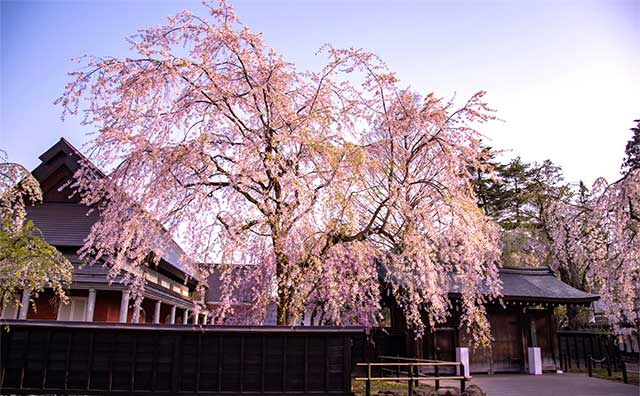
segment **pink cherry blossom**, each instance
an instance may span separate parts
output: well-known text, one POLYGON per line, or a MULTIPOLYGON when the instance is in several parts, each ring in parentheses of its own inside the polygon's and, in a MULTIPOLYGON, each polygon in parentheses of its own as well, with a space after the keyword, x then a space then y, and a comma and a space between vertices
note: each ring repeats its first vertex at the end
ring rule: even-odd
POLYGON ((80 59, 86 68, 71 74, 72 78, 60 100, 65 115, 81 113, 88 128, 96 130, 88 147, 90 158, 110 175, 101 179, 87 166, 76 175, 84 202, 98 207, 103 215, 86 241, 85 254, 108 262, 114 274, 126 269, 139 289, 144 287, 143 273, 152 251, 161 256, 165 232, 179 239, 194 263, 193 268, 204 276, 212 269, 195 263, 223 263, 223 303, 215 317, 232 320, 235 289, 252 300, 252 309, 242 314, 243 322, 260 323, 270 302, 277 303, 279 324, 293 324, 308 318, 317 323, 377 325, 380 315, 381 280, 396 297, 417 335, 425 331, 420 312, 429 313, 430 325, 444 321, 451 311, 447 293, 453 274, 462 291, 463 322, 483 343, 490 338, 483 302, 500 294, 496 263, 498 257, 496 228, 477 208, 468 169, 480 166, 480 135, 473 127, 494 117, 478 92, 459 108, 431 94, 422 95, 405 88, 379 58, 364 50, 324 47, 320 53, 327 57, 326 65, 318 72, 301 72, 238 20, 231 6, 223 2, 219 6, 209 5, 209 20, 184 11, 169 19, 166 24, 143 30, 129 39, 135 56, 123 59, 92 57, 80 59), (230 265, 245 264, 244 279, 234 279, 230 265))

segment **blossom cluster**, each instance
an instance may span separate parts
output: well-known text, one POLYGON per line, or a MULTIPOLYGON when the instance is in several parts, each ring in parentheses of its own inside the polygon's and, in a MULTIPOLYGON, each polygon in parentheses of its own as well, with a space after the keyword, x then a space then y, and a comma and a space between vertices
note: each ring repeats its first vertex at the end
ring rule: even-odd
POLYGON ((461 286, 463 322, 483 342, 489 338, 484 302, 499 295, 500 285, 497 278, 497 229, 477 208, 468 168, 481 166, 480 135, 474 127, 493 118, 480 92, 458 107, 431 94, 422 95, 405 88, 378 57, 361 49, 322 48, 328 62, 319 72, 300 72, 240 21, 229 4, 209 5, 209 20, 184 11, 159 26, 143 30, 129 39, 135 56, 121 59, 92 57, 80 59, 87 67, 74 73, 60 101, 66 115, 82 112, 86 124, 97 131, 89 145, 90 156, 98 166, 109 171, 108 178, 98 178, 88 166, 77 172, 77 184, 85 203, 99 208, 102 215, 86 242, 85 253, 111 264, 114 274, 126 269, 138 287, 144 287, 142 274, 152 252, 161 257, 167 233, 181 240, 196 271, 206 278, 213 262, 223 270, 222 303, 216 318, 230 317, 239 294, 250 300, 253 308, 244 317, 253 323, 264 320, 265 307, 272 301, 278 305, 278 323, 289 324, 308 319, 315 323, 376 325, 381 315, 381 289, 391 290, 418 336, 424 331, 421 312, 428 313, 430 326, 446 320, 450 307, 447 295, 454 273, 461 286), (249 268, 242 279, 232 276, 233 264, 249 268))

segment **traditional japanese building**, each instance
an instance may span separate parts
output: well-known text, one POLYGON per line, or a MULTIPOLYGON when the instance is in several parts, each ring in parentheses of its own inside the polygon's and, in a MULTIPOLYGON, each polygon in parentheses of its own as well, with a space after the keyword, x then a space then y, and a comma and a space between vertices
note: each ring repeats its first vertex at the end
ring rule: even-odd
POLYGON ((2 313, 2 319, 36 319, 111 322, 172 323, 195 323, 206 318, 193 316, 194 305, 191 299, 198 281, 189 271, 183 260, 184 254, 178 244, 170 240, 170 249, 165 249, 159 263, 147 271, 144 299, 140 306, 136 306, 130 296, 129 288, 120 277, 110 281, 107 276, 109 269, 99 264, 85 265, 77 254, 101 213, 80 203, 79 197, 70 187, 73 175, 86 158, 63 137, 58 142, 40 156, 41 164, 31 172, 39 182, 43 193, 42 203, 27 207, 27 217, 40 229, 45 240, 65 255, 74 266, 71 288, 68 292, 70 303, 61 305, 51 290, 45 290, 30 304, 28 291, 23 291, 21 308, 7 306, 2 313))
POLYGON ((503 284, 502 295, 502 303, 494 302, 487 305, 487 312, 494 340, 489 348, 473 349, 464 330, 460 328, 460 316, 456 300, 460 295, 455 284, 450 288, 449 294, 455 310, 447 323, 436 327, 434 331, 428 331, 421 339, 417 339, 407 328, 403 313, 393 301, 387 301, 387 333, 376 341, 376 351, 377 355, 403 356, 450 361, 458 360, 456 353, 458 348, 468 348, 470 373, 526 372, 529 368, 528 362, 529 347, 540 347, 542 370, 554 371, 560 368, 559 354, 553 308, 559 305, 580 305, 587 306, 598 299, 598 296, 574 288, 564 283, 547 267, 528 268, 506 267, 500 269, 499 275, 503 284))

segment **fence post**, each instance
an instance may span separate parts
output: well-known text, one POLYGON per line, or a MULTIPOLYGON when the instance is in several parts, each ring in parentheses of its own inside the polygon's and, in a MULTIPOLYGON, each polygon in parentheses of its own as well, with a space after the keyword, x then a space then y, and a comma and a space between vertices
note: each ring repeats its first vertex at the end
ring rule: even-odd
POLYGON ((371 375, 371 367, 370 363, 367 363, 367 379, 365 383, 365 394, 366 396, 370 396, 371 392, 371 379, 370 381, 371 375))
POLYGON ((592 360, 590 355, 587 362, 588 370, 588 376, 591 377, 592 377, 592 360))
POLYGON ((579 354, 577 336, 574 336, 573 340, 574 342, 575 352, 576 364, 576 368, 579 369, 580 369, 580 358, 579 354))
POLYGON ((569 370, 571 367, 571 359, 570 342, 568 336, 566 339, 566 346, 567 356, 566 354, 567 359, 566 362, 567 362, 565 371, 569 371, 569 370))
POLYGON ((610 356, 607 356, 607 367, 608 377, 611 377, 612 375, 611 359, 610 356))
POLYGON ((409 375, 408 392, 408 396, 413 396, 413 366, 411 363, 408 367, 409 375))
POLYGON ((460 370, 462 375, 461 384, 461 392, 463 392, 465 391, 466 379, 465 368, 463 363, 460 363, 460 370))
POLYGON ((582 346, 585 359, 585 363, 588 364, 586 361, 588 360, 588 356, 591 356, 587 354, 586 345, 586 337, 583 333, 582 338, 582 346))
POLYGON ((439 366, 436 364, 434 367, 435 375, 436 378, 435 383, 435 387, 437 391, 439 389, 439 385, 440 383, 438 378, 439 376, 439 366))
POLYGON ((624 361, 621 361, 623 381, 626 385, 628 382, 628 378, 627 374, 626 365, 624 361))

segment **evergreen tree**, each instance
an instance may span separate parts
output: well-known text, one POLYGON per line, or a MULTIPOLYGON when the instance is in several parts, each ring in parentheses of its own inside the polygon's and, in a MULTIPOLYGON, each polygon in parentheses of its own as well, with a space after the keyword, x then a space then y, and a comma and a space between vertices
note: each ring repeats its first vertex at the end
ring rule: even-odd
POLYGON ((528 163, 517 157, 506 164, 497 163, 494 155, 488 155, 494 173, 491 177, 476 171, 476 191, 480 207, 502 227, 501 240, 502 244, 501 261, 503 265, 520 266, 534 266, 551 264, 544 224, 544 214, 546 209, 554 200, 567 198, 571 194, 569 186, 563 182, 562 169, 548 160, 541 163, 528 163))
POLYGON ((630 129, 633 133, 632 137, 627 143, 625 149, 625 158, 622 165, 622 173, 625 174, 634 169, 640 168, 640 119, 634 120, 637 124, 636 126, 630 129))
POLYGON ((505 165, 499 163, 496 159, 497 153, 490 147, 487 146, 482 149, 482 155, 479 167, 472 167, 470 172, 474 178, 473 182, 478 202, 478 206, 483 210, 485 214, 496 220, 503 211, 504 193, 504 188, 503 183, 499 180, 501 172, 505 165))

